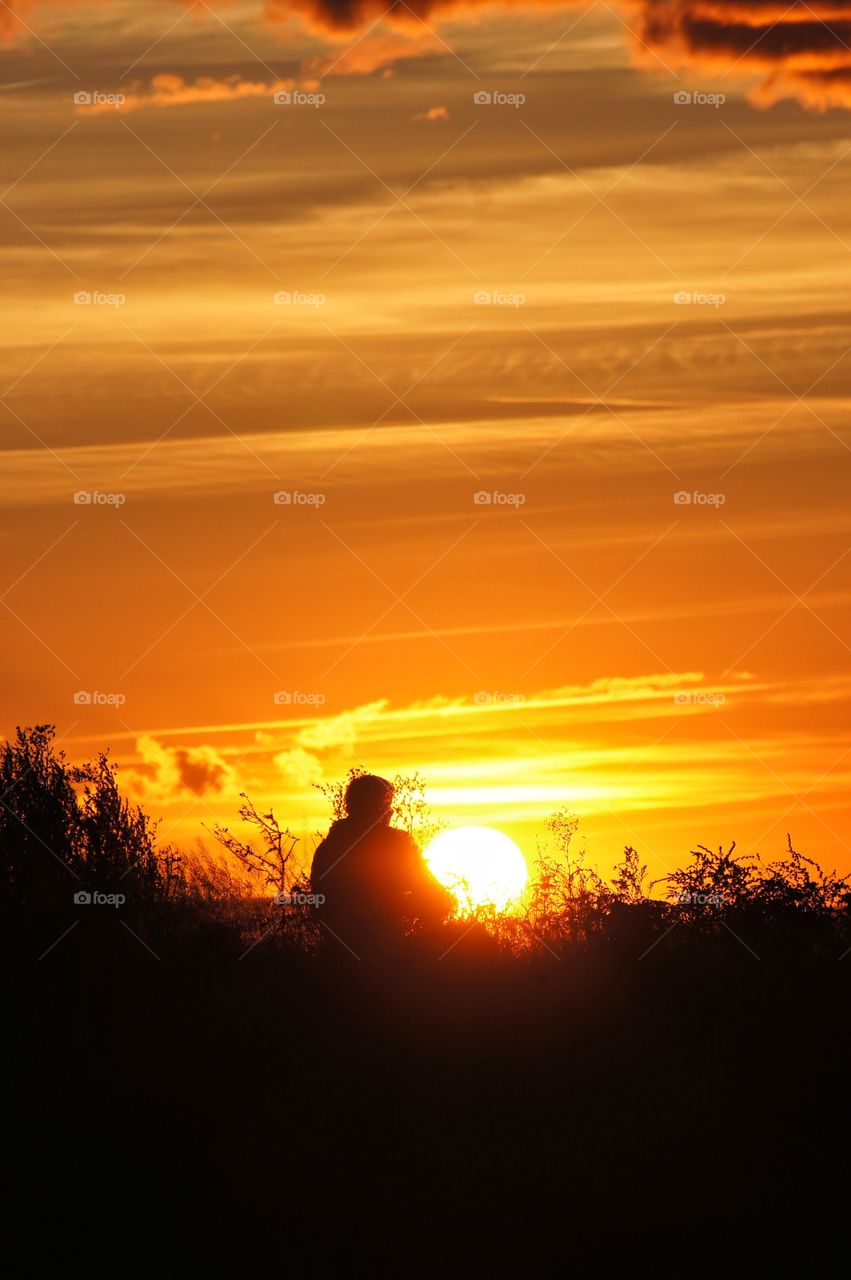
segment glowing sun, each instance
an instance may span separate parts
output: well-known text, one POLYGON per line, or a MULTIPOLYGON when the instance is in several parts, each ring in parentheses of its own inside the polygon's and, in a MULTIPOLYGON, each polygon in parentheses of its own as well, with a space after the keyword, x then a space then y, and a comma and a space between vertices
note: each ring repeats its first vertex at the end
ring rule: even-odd
POLYGON ((521 895, 525 887, 528 874, 525 860, 518 846, 505 834, 493 828, 465 826, 440 833, 425 850, 425 859, 436 879, 454 894, 462 910, 488 905, 504 910, 510 902, 521 895))

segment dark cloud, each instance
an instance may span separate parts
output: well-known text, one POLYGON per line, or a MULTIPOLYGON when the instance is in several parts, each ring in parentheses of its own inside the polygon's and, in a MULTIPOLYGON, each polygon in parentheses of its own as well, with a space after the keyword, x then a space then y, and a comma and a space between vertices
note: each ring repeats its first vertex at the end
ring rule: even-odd
POLYGON ((783 97, 793 97, 812 109, 851 105, 851 0, 832 0, 784 4, 782 0, 635 0, 637 42, 646 62, 660 60, 673 69, 689 69, 711 75, 731 72, 737 76, 758 76, 758 81, 749 96, 755 104, 766 107, 783 97))
POLYGON ((226 765, 209 751, 186 749, 176 749, 174 753, 175 762, 182 785, 191 792, 200 795, 210 790, 219 791, 223 788, 229 772, 226 765))
POLYGON ((202 745, 195 747, 168 747, 150 735, 145 735, 136 742, 141 765, 137 768, 131 768, 125 775, 132 790, 147 802, 167 803, 185 796, 188 792, 199 796, 209 792, 221 793, 232 778, 232 770, 220 753, 210 746, 202 745))

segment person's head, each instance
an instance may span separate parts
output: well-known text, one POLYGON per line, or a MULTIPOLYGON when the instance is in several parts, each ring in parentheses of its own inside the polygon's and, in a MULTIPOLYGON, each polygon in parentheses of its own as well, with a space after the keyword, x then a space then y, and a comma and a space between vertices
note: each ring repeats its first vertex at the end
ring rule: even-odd
POLYGON ((389 824, 394 795, 393 785, 388 780, 374 775, 367 774, 353 778, 347 786, 345 796, 346 815, 355 821, 373 824, 389 824))

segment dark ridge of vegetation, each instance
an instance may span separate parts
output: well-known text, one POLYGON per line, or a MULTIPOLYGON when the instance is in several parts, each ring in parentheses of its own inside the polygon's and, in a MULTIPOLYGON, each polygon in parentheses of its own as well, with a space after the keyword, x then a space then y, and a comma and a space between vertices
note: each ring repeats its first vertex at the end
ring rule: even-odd
MULTIPOLYGON (((213 857, 202 848, 189 854, 157 843, 155 822, 120 795, 115 767, 103 753, 90 763, 74 767, 56 747, 51 725, 18 730, 15 741, 0 745, 0 892, 7 937, 16 938, 38 928, 48 944, 50 923, 74 918, 75 894, 119 896, 119 919, 157 952, 216 945, 240 955, 259 942, 313 951, 320 937, 313 907, 298 901, 310 893, 303 856, 298 858, 299 839, 270 811, 262 814, 245 794, 238 815, 250 838, 245 839, 218 825, 212 831, 227 859, 213 857)), ((636 851, 629 846, 608 881, 572 850, 578 818, 563 808, 550 817, 522 909, 507 916, 482 908, 472 918, 447 927, 449 940, 474 922, 497 946, 518 957, 540 948, 556 955, 579 945, 633 947, 636 958, 661 944, 674 948, 714 940, 726 946, 732 936, 754 951, 811 948, 817 953, 838 955, 851 943, 851 889, 848 878, 827 871, 794 848, 790 835, 786 853, 776 860, 698 844, 687 864, 651 884, 636 851)), ((421 776, 397 776, 393 822, 406 828, 423 848, 440 828, 429 809, 421 776)), ((357 766, 339 783, 320 786, 334 818, 342 816, 345 785, 365 770, 357 766)))
MULTIPOLYGON (((168 1278, 207 1269, 290 1276, 449 1277, 569 1275, 677 1277, 832 1272, 845 1246, 851 1049, 848 885, 790 847, 777 862, 699 845, 683 868, 655 886, 632 848, 607 880, 572 851, 576 817, 558 812, 545 833, 526 911, 506 918, 483 912, 432 935, 414 934, 390 962, 362 964, 318 941, 310 910, 271 901, 302 883, 290 832, 244 797, 241 815, 249 839, 221 829, 218 856, 158 846, 154 824, 122 798, 109 760, 74 768, 58 752, 49 726, 36 726, 0 748, 0 879, 6 960, 2 989, 9 1044, 5 1269, 14 1276, 123 1274, 125 1267, 168 1278), (74 906, 78 892, 126 895, 121 907, 74 906)), ((403 820, 414 833, 432 829, 419 778, 400 788, 403 820)))

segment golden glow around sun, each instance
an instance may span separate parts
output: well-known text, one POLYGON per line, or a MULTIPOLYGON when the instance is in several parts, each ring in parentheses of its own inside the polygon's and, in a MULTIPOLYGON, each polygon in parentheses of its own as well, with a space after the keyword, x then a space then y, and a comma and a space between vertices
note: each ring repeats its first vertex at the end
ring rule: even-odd
POLYGON ((424 856, 435 878, 455 895, 462 911, 481 906, 491 905, 502 911, 523 893, 528 875, 525 859, 517 845, 504 833, 493 828, 466 826, 440 833, 429 845, 424 856))

